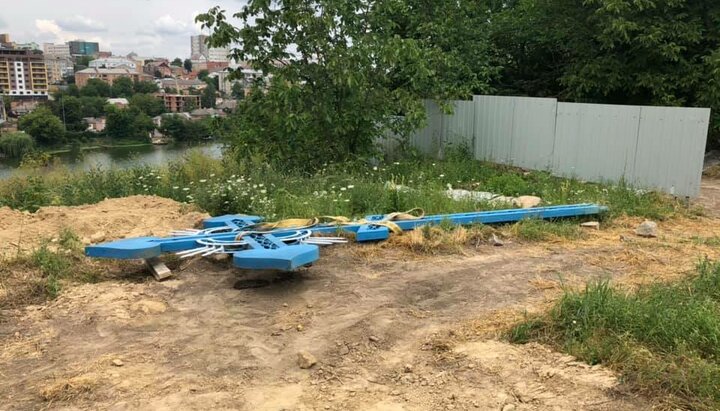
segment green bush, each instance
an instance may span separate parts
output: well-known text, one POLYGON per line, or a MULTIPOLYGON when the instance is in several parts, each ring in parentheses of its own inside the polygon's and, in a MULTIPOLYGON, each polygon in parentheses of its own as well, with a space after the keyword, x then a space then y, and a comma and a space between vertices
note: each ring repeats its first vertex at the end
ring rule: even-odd
POLYGON ((624 380, 634 389, 650 394, 661 393, 680 399, 683 405, 696 409, 718 409, 720 405, 720 390, 718 384, 720 371, 720 263, 703 262, 699 264, 696 276, 674 284, 653 284, 630 293, 614 288, 606 281, 590 282, 582 293, 568 290, 548 315, 528 319, 511 330, 510 339, 518 344, 536 340, 553 345, 592 364, 603 363, 621 372, 624 380))
POLYGON ((34 141, 30 135, 22 132, 14 132, 0 135, 0 153, 10 158, 21 158, 26 154, 30 152, 34 149, 34 141))

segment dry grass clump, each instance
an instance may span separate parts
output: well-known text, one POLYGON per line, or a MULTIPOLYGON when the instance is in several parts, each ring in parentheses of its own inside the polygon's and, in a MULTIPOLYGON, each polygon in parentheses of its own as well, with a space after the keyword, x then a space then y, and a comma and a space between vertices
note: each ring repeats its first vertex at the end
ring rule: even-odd
POLYGON ((58 378, 40 389, 40 395, 45 401, 58 402, 75 400, 76 399, 89 397, 92 393, 100 384, 99 377, 93 374, 85 374, 67 378, 58 378))

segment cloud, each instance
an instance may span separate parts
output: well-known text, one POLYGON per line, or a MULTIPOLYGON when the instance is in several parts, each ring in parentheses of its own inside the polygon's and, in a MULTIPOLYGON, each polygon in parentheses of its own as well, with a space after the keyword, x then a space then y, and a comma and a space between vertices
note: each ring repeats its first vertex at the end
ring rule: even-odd
POLYGON ((108 30, 102 22, 86 17, 80 15, 76 15, 70 18, 57 21, 57 25, 64 30, 75 32, 103 32, 108 30))
POLYGON ((153 21, 153 28, 156 33, 163 35, 172 35, 187 34, 193 31, 193 26, 185 21, 176 19, 169 15, 165 15, 153 21))
POLYGON ((62 33, 62 30, 57 24, 54 20, 36 19, 35 21, 35 25, 37 29, 40 33, 48 33, 53 34, 57 37, 60 37, 62 33))

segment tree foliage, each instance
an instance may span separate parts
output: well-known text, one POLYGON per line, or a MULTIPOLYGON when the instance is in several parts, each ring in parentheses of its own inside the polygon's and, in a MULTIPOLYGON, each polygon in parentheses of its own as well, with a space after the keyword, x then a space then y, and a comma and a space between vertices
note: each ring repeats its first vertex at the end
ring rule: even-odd
POLYGON ((121 77, 114 80, 112 86, 111 85, 112 96, 118 98, 130 98, 134 93, 134 85, 132 80, 128 77, 121 77))
POLYGON ((203 108, 215 108, 216 104, 216 98, 217 90, 214 84, 211 81, 207 86, 202 92, 201 97, 201 104, 203 108))
MULTIPOLYGON (((376 137, 387 131, 404 133, 423 124, 425 114, 421 98, 440 99, 465 96, 474 88, 474 81, 458 81, 456 69, 462 61, 449 57, 446 50, 420 35, 433 30, 418 23, 410 29, 408 2, 394 0, 287 0, 279 1, 251 0, 234 16, 243 22, 241 27, 235 27, 228 22, 224 11, 216 7, 196 19, 214 31, 209 40, 210 47, 237 44, 231 55, 238 61, 247 61, 270 78, 269 82, 257 81, 254 92, 243 100, 237 114, 235 131, 229 136, 238 155, 260 155, 292 167, 311 168, 327 161, 372 154, 376 137)), ((445 5, 458 9, 457 2, 446 1, 445 5)))
POLYGON ((133 88, 135 93, 141 93, 148 94, 157 93, 159 90, 158 85, 152 81, 139 81, 134 83, 133 88))
POLYGON ((94 78, 89 79, 84 87, 80 88, 79 93, 81 96, 94 97, 112 97, 112 90, 111 86, 107 83, 100 79, 94 78))
POLYGON ((183 65, 184 69, 188 72, 191 72, 192 70, 192 61, 189 59, 185 59, 183 63, 183 65))
POLYGON ((150 94, 136 94, 130 98, 130 108, 135 108, 149 116, 154 117, 161 114, 165 112, 164 102, 160 99, 150 94))
POLYGON ((207 138, 210 134, 210 127, 207 121, 203 120, 199 121, 194 121, 186 119, 178 115, 165 115, 162 120, 162 124, 159 130, 165 135, 171 137, 176 141, 187 142, 192 141, 196 141, 207 138))
MULTIPOLYGON (((572 0, 519 0, 495 11, 491 26, 493 46, 503 58, 502 75, 496 84, 498 90, 504 94, 539 96, 554 96, 573 101, 625 104, 708 106, 718 111, 720 105, 720 2, 704 0, 588 0, 580 2, 572 0)), ((720 132, 720 116, 714 123, 715 130, 720 132)))
POLYGON ((183 60, 178 57, 176 57, 171 63, 172 66, 182 67, 183 65, 183 60))
POLYGON ((245 96, 245 90, 241 82, 237 81, 232 84, 231 91, 231 97, 237 100, 242 100, 245 96))
POLYGON ((0 153, 8 157, 17 159, 32 151, 34 147, 34 141, 30 135, 22 132, 12 132, 0 135, 0 153))
POLYGON ((107 122, 105 131, 109 137, 123 139, 145 140, 149 138, 149 133, 155 128, 151 118, 146 114, 136 108, 118 109, 112 107, 107 116, 107 122))
POLYGON ((63 143, 65 132, 62 121, 51 112, 49 108, 42 106, 29 113, 21 117, 19 121, 19 129, 32 136, 39 144, 48 145, 63 143))

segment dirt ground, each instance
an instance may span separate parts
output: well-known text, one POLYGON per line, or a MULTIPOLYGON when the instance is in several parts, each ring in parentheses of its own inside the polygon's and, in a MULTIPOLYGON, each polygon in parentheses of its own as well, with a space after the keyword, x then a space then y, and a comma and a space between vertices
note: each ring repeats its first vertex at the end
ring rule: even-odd
MULTIPOLYGON (((459 254, 431 256, 408 252, 399 238, 381 245, 352 244, 323 249, 321 260, 312 268, 295 273, 259 273, 233 269, 227 260, 197 260, 176 270, 174 279, 159 283, 144 274, 66 288, 58 298, 45 304, 0 312, 0 409, 186 410, 201 409, 254 410, 628 410, 653 408, 654 401, 624 393, 616 375, 600 366, 592 367, 538 345, 515 346, 502 340, 501 332, 527 312, 543 311, 558 295, 562 285, 579 285, 590 278, 610 276, 628 286, 671 279, 690 271, 700 256, 720 257, 720 253, 701 239, 720 236, 720 223, 712 216, 661 222, 658 239, 641 239, 631 234, 639 219, 624 219, 598 231, 588 231, 586 238, 577 242, 558 241, 530 244, 509 241, 504 247, 468 246, 459 254), (298 353, 312 354, 318 361, 310 370, 298 366, 298 353), (267 285, 259 288, 244 288, 257 283, 263 279, 267 285)), ((77 208, 52 208, 85 237, 100 231, 106 239, 135 235, 186 227, 202 216, 168 200, 145 197, 115 200, 77 208)), ((19 238, 7 231, 17 216, 5 209, 0 212, 0 238, 19 238)), ((717 211, 717 199, 707 186, 720 187, 717 182, 705 182, 701 202, 717 211)), ((44 235, 53 235, 64 224, 55 217, 44 235)))

